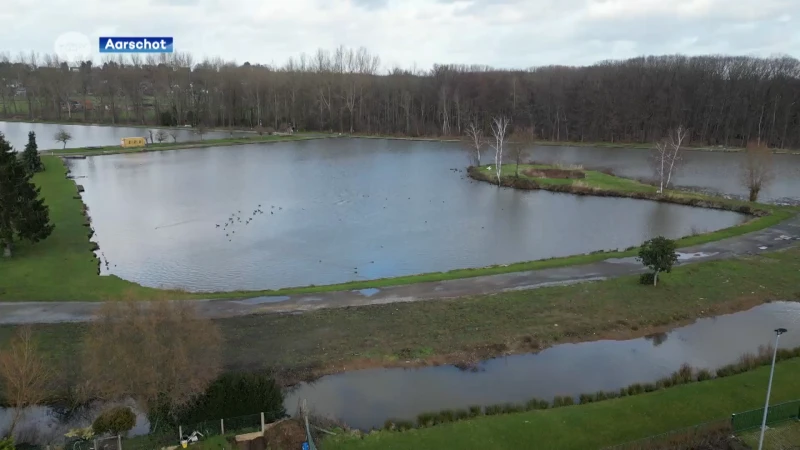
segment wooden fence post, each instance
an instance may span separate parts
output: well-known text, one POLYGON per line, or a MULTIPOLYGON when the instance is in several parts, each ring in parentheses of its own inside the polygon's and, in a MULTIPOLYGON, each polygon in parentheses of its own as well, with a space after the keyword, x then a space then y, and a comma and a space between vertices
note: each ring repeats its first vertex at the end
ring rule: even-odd
POLYGON ((263 412, 261 412, 260 415, 261 425, 261 429, 262 433, 265 432, 265 416, 263 412))
POLYGON ((221 434, 223 435, 225 434, 224 423, 224 419, 221 418, 220 420, 220 424, 221 434))

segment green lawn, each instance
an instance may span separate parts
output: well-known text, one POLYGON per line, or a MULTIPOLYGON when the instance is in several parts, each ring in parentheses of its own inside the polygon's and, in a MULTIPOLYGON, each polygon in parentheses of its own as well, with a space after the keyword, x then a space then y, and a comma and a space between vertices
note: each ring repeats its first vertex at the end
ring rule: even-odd
POLYGON ((58 149, 45 152, 50 155, 59 155, 63 156, 74 155, 87 155, 129 153, 140 153, 146 151, 158 151, 207 147, 216 146, 226 146, 257 143, 293 141, 323 138, 331 136, 325 134, 309 133, 300 133, 291 135, 256 135, 233 138, 227 138, 198 140, 182 142, 171 142, 171 136, 170 141, 161 143, 149 144, 145 147, 135 148, 124 148, 117 145, 92 148, 74 148, 58 149))
POLYGON ((85 227, 81 201, 72 197, 78 195, 75 183, 66 178, 66 170, 61 159, 53 157, 42 157, 46 170, 38 174, 34 178, 49 208, 51 220, 56 226, 52 234, 46 241, 31 245, 25 241, 17 243, 12 258, 0 258, 0 300, 96 300, 121 297, 124 292, 130 290, 130 295, 138 298, 159 295, 162 291, 142 287, 113 276, 101 277, 97 275, 98 262, 91 251, 88 236, 89 228, 85 227))
MULTIPOLYGON (((331 438, 323 442, 326 450, 376 449, 386 450, 405 449, 425 450, 430 449, 550 449, 579 450, 596 449, 727 417, 732 413, 762 407, 769 374, 769 367, 762 367, 754 371, 730 377, 680 386, 652 393, 584 405, 506 415, 486 417, 406 432, 378 432, 362 439, 346 437, 331 438)), ((771 399, 776 403, 800 398, 800 383, 795 382, 800 373, 800 358, 779 363, 776 368, 771 399)))
MULTIPOLYGON (((800 444, 800 422, 793 421, 773 427, 769 427, 766 431, 764 437, 764 450, 785 450, 796 449, 800 444)), ((760 429, 740 435, 741 440, 754 449, 757 449, 760 435, 760 429)))

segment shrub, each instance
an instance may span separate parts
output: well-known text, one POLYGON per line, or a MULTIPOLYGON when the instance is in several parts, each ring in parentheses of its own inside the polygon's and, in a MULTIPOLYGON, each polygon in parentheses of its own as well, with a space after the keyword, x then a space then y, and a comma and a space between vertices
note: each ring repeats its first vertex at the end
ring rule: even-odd
POLYGON ((484 414, 488 416, 501 414, 503 411, 503 405, 490 405, 485 407, 485 409, 484 414))
POLYGON ((676 384, 684 384, 692 382, 694 379, 694 371, 692 367, 687 364, 683 364, 680 368, 676 373, 676 380, 679 382, 676 384))
POLYGON ((507 403, 503 405, 502 406, 502 412, 506 414, 521 412, 525 411, 525 407, 521 405, 511 403, 507 403))
POLYGON ((482 410, 481 406, 473 405, 468 407, 470 417, 476 417, 481 415, 482 414, 482 410))
POLYGON ((470 411, 469 411, 465 409, 460 409, 455 411, 454 416, 454 420, 458 421, 467 419, 472 416, 471 415, 470 411))
POLYGON ((606 400, 607 399, 612 399, 620 397, 620 393, 616 391, 609 391, 605 393, 606 400))
POLYGON ((283 405, 284 397, 280 388, 270 375, 262 373, 242 373, 230 372, 222 375, 209 386, 206 392, 179 413, 178 421, 184 423, 197 423, 202 421, 224 417, 235 417, 254 414, 264 413, 266 422, 272 422, 287 416, 283 405))
POLYGON ((534 410, 546 409, 549 408, 549 404, 546 400, 532 399, 525 404, 525 409, 529 411, 534 410))
POLYGON ((638 383, 636 383, 631 385, 627 388, 629 396, 630 395, 635 395, 640 394, 644 392, 644 388, 642 384, 638 383))
POLYGON ((639 278, 639 283, 645 285, 649 285, 649 286, 653 285, 655 281, 655 277, 654 273, 649 272, 647 273, 641 274, 639 278))
POLYGON ((581 404, 585 404, 590 403, 594 401, 594 396, 591 394, 580 394, 579 399, 579 403, 581 404))
POLYGON ((602 401, 607 399, 607 397, 606 393, 602 391, 599 391, 594 394, 594 401, 602 401))
POLYGON ((625 397, 629 395, 628 390, 628 388, 624 387, 620 389, 619 393, 619 397, 625 397))
POLYGON ((644 392, 652 392, 657 390, 657 388, 655 384, 651 383, 647 383, 643 385, 644 392))
POLYGON ((436 418, 435 419, 435 424, 437 424, 453 422, 455 414, 452 410, 444 410, 440 412, 439 412, 436 418))
POLYGON ((555 396, 553 402, 553 408, 574 405, 575 403, 573 397, 569 396, 555 396))
POLYGON ((12 438, 8 437, 10 438, 4 439, 0 439, 0 450, 15 450, 15 447, 12 438))
POLYGON ((95 434, 103 434, 108 433, 114 435, 125 434, 135 426, 136 422, 136 417, 134 413, 129 407, 119 406, 107 410, 101 413, 93 422, 92 427, 95 434))
POLYGON ((393 420, 394 419, 388 419, 386 420, 385 421, 383 427, 384 430, 390 431, 395 429, 395 424, 393 420))
POLYGON ((410 430, 414 428, 414 423, 410 421, 405 420, 403 421, 399 421, 395 422, 395 429, 399 431, 405 431, 410 430))
POLYGON ((698 371, 697 376, 697 381, 704 381, 708 380, 712 378, 712 375, 710 371, 706 369, 702 369, 698 371))
POLYGON ((653 285, 657 285, 657 280, 659 272, 671 272, 672 266, 677 260, 677 255, 676 250, 677 246, 675 241, 662 236, 658 236, 643 243, 639 250, 638 260, 644 265, 652 271, 653 279, 653 285))
POLYGON ((420 413, 417 417, 417 423, 418 427, 422 428, 424 427, 428 427, 434 424, 435 417, 435 413, 420 413))

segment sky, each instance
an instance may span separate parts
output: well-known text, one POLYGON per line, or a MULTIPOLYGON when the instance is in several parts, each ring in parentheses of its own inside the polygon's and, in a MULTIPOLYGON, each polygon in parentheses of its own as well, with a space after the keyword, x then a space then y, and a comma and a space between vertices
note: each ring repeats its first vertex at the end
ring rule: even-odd
POLYGON ((176 51, 191 53, 196 61, 208 56, 243 62, 281 65, 304 52, 310 56, 320 48, 332 50, 341 45, 351 48, 365 47, 370 53, 380 55, 382 70, 394 67, 428 69, 434 64, 482 64, 504 69, 551 65, 585 65, 608 59, 619 59, 654 54, 726 54, 764 56, 782 54, 800 58, 800 0, 280 0, 4 0, 0 14, 0 52, 13 58, 21 52, 56 53, 56 49, 83 48, 98 62, 97 41, 99 36, 173 36, 176 51))

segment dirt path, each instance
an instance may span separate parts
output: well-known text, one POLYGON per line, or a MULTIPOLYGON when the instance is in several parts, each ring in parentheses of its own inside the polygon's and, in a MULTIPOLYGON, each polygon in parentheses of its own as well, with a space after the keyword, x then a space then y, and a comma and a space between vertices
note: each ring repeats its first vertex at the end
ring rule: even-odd
MULTIPOLYGON (((436 299, 485 294, 602 280, 627 275, 641 273, 644 269, 634 257, 610 259, 591 264, 442 281, 421 283, 375 289, 280 296, 266 296, 243 299, 217 300, 193 300, 205 316, 213 318, 223 318, 265 313, 289 313, 329 308, 436 299)), ((800 238, 800 215, 776 225, 756 232, 719 241, 681 249, 679 265, 785 249, 797 243, 800 238)), ((57 302, 0 302, 0 324, 27 324, 89 321, 101 303, 95 302, 57 302)))

